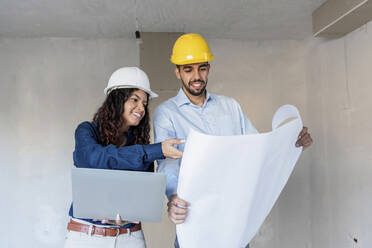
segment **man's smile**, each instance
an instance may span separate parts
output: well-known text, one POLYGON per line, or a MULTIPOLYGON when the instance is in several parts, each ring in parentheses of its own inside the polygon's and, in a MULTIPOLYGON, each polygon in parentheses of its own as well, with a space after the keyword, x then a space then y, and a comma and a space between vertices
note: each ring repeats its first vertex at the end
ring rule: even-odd
POLYGON ((193 89, 198 90, 205 86, 205 82, 201 80, 199 81, 194 81, 189 83, 190 87, 195 88, 193 89))

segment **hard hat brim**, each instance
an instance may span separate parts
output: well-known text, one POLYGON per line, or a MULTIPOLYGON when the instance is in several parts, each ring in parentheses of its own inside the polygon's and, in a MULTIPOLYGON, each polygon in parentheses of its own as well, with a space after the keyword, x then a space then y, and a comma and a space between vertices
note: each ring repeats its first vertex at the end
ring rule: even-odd
POLYGON ((149 94, 149 99, 152 99, 158 97, 158 94, 150 90, 144 88, 137 85, 119 85, 121 86, 116 86, 104 89, 104 93, 105 95, 109 95, 110 92, 116 89, 127 88, 133 88, 142 90, 149 94))
POLYGON ((211 55, 207 58, 193 59, 188 59, 190 60, 185 59, 173 58, 173 56, 170 60, 173 64, 178 65, 182 65, 191 64, 200 63, 209 62, 213 60, 215 56, 211 55))

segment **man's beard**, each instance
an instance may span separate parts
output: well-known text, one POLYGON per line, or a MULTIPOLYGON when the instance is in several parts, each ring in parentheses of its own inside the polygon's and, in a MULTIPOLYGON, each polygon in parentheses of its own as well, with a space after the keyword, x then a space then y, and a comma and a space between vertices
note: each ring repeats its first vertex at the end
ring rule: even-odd
POLYGON ((189 93, 194 96, 199 96, 205 93, 206 88, 207 84, 207 80, 206 82, 200 79, 199 80, 195 80, 191 81, 187 84, 181 79, 182 82, 184 87, 188 93, 189 93), (189 85, 194 82, 198 82, 201 83, 202 86, 203 84, 202 88, 201 88, 197 91, 192 90, 189 85))

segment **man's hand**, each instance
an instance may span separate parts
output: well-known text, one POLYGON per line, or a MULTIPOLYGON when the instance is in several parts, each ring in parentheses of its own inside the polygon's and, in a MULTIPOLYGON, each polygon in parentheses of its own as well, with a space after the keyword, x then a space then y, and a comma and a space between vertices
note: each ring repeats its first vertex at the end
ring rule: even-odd
POLYGON ((188 213, 188 208, 187 208, 189 204, 185 201, 180 198, 175 194, 171 196, 170 200, 167 205, 168 207, 168 216, 171 221, 175 224, 179 224, 183 223, 188 213))
POLYGON ((313 141, 310 135, 307 131, 308 131, 308 128, 304 126, 300 133, 298 137, 298 139, 296 143, 296 147, 298 147, 303 146, 303 150, 304 150, 308 147, 312 145, 313 141))

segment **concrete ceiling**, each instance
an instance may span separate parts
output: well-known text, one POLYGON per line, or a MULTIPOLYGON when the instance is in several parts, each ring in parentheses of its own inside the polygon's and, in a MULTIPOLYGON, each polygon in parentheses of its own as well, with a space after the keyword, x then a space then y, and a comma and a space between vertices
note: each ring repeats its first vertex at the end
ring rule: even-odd
POLYGON ((285 39, 302 39, 312 35, 311 21, 311 13, 326 0, 0 0, 0 37, 71 37, 94 38, 134 37, 137 16, 141 32, 198 32, 210 38, 226 38, 260 40, 285 39))

